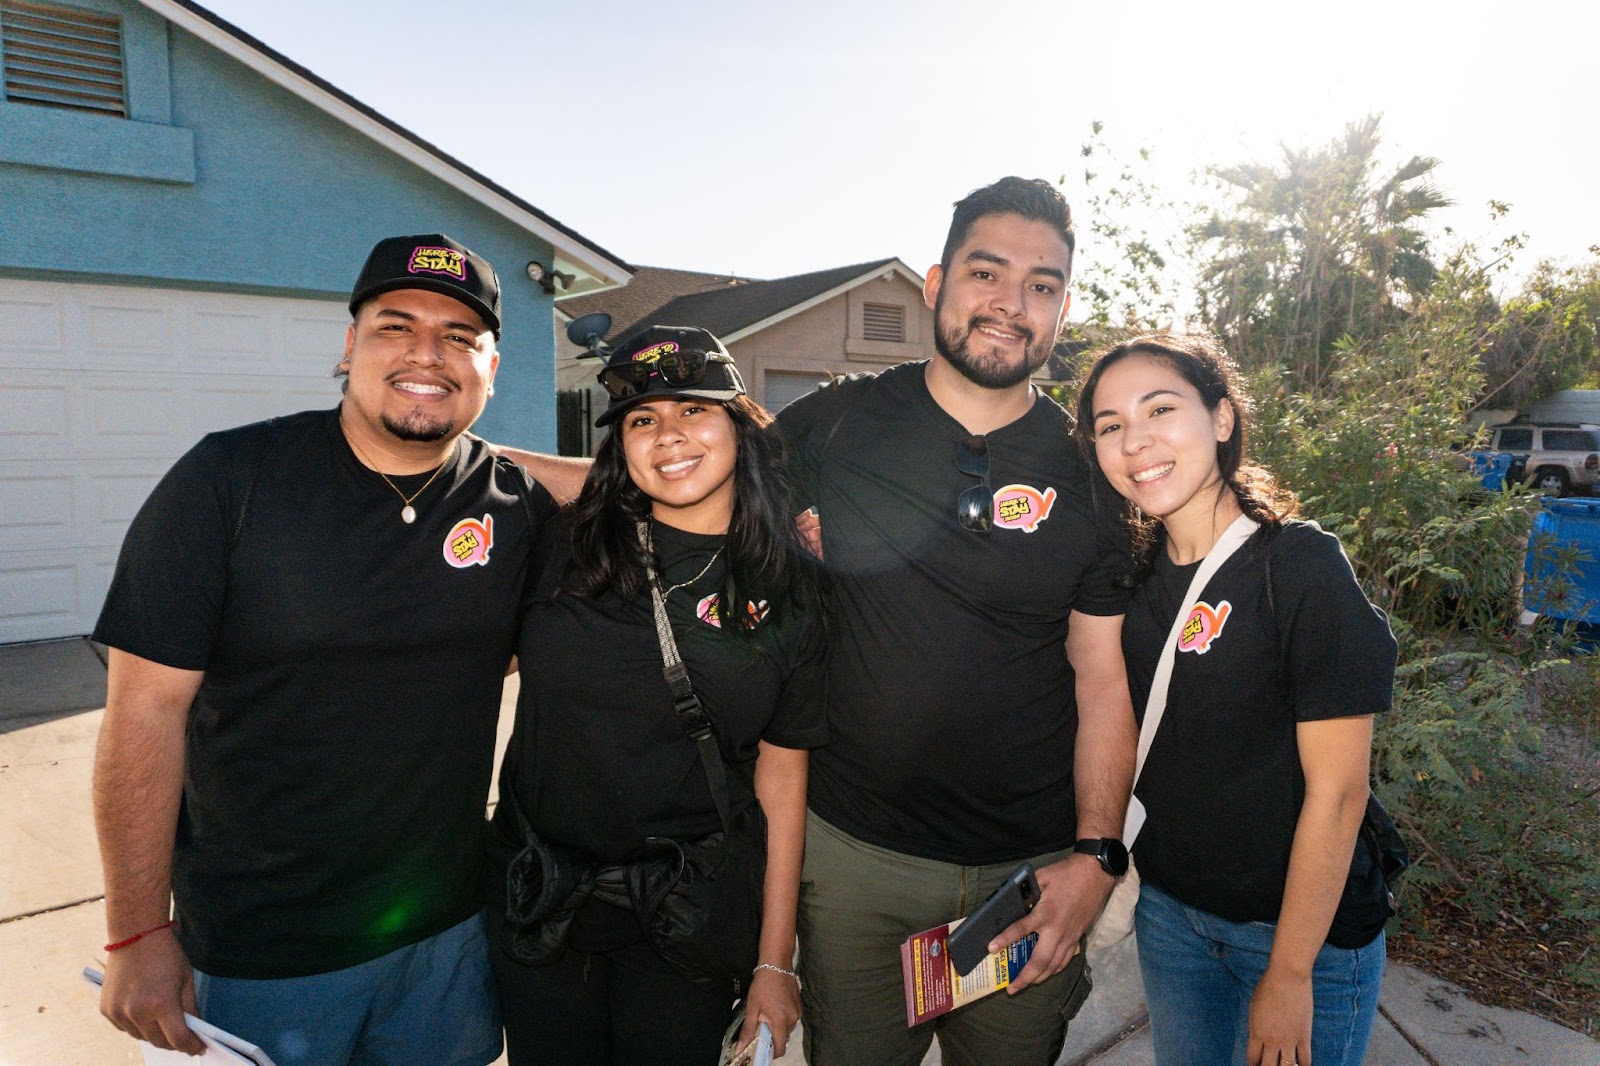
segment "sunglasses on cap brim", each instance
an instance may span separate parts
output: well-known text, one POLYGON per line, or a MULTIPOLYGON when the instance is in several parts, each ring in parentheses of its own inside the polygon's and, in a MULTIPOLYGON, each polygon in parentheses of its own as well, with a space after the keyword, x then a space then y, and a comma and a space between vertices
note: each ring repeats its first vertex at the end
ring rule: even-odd
POLYGON ((710 363, 720 363, 728 366, 728 373, 731 378, 730 387, 741 387, 731 358, 698 350, 681 350, 665 354, 655 361, 627 363, 608 367, 598 374, 598 380, 613 400, 625 400, 642 394, 647 391, 651 377, 659 376, 666 386, 676 388, 699 387, 705 380, 710 363))

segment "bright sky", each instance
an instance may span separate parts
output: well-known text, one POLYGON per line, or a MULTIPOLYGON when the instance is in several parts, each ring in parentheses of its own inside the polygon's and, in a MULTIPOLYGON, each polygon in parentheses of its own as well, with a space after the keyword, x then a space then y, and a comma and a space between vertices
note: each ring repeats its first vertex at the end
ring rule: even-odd
POLYGON ((1208 165, 1277 159, 1279 144, 1312 145, 1335 139, 1349 120, 1380 112, 1390 167, 1417 153, 1441 158, 1437 181, 1459 204, 1445 220, 1475 239, 1527 231, 1534 255, 1580 260, 1600 238, 1592 51, 1600 33, 1600 7, 1555 0, 1504 3, 1347 0, 1319 5, 1241 0, 1071 3, 1064 0, 809 0, 775 5, 753 0, 473 0, 200 0, 219 14, 631 263, 773 277, 895 255, 920 272, 937 258, 953 200, 1006 173, 1060 179, 1074 204, 1085 200, 1079 151, 1095 119, 1123 155, 1149 146, 1168 192, 1188 196, 1187 175, 1208 165), (1513 205, 1507 225, 1492 229, 1484 206, 1491 197, 1513 205))

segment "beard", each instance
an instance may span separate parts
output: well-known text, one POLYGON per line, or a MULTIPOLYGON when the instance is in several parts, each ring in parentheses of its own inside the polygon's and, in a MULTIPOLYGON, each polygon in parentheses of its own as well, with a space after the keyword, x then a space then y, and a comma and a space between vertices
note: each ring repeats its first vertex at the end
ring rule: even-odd
POLYGON ((431 418, 420 410, 414 410, 398 420, 386 414, 379 417, 383 427, 391 434, 400 440, 426 443, 440 440, 450 435, 454 429, 453 422, 449 420, 431 418))
POLYGON ((1006 325, 990 317, 975 315, 963 326, 947 324, 943 312, 943 293, 935 304, 935 346, 940 355, 963 376, 980 387, 997 390, 1007 389, 1025 381, 1048 360, 1054 345, 1054 335, 1041 340, 1027 327, 1006 325), (979 327, 989 325, 1020 333, 1024 342, 1023 358, 1018 362, 1011 362, 997 344, 982 352, 973 351, 973 339, 979 327))

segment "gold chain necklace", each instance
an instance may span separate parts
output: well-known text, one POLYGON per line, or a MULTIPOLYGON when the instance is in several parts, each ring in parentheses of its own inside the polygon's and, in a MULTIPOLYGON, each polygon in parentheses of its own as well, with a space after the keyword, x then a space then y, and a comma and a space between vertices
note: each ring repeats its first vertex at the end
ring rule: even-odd
MULTIPOLYGON (((702 569, 692 578, 687 581, 670 586, 662 594, 662 603, 674 592, 691 586, 705 576, 712 566, 720 556, 726 543, 718 547, 702 569)), ((649 527, 646 523, 640 522, 639 527, 640 534, 645 550, 654 556, 653 540, 649 527)))
POLYGON ((365 452, 355 445, 354 441, 347 436, 347 441, 369 469, 378 474, 383 480, 402 500, 404 505, 401 511, 401 520, 408 525, 415 522, 416 512, 412 504, 433 482, 443 470, 444 466, 449 465, 449 456, 445 459, 422 486, 408 497, 400 490, 388 476, 371 463, 365 452))
POLYGON ((668 587, 664 592, 662 597, 663 601, 674 592, 691 586, 704 577, 722 553, 723 546, 719 546, 699 573, 687 581, 668 587))

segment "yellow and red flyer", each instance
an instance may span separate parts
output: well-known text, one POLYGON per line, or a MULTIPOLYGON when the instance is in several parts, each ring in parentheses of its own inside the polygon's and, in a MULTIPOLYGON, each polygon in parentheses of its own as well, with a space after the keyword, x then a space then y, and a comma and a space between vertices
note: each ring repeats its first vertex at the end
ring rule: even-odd
POLYGON ((948 957, 947 938, 963 918, 911 936, 900 948, 909 1028, 949 1012, 1008 986, 1028 963, 1038 934, 1032 934, 1006 948, 992 953, 965 977, 956 974, 948 957))

